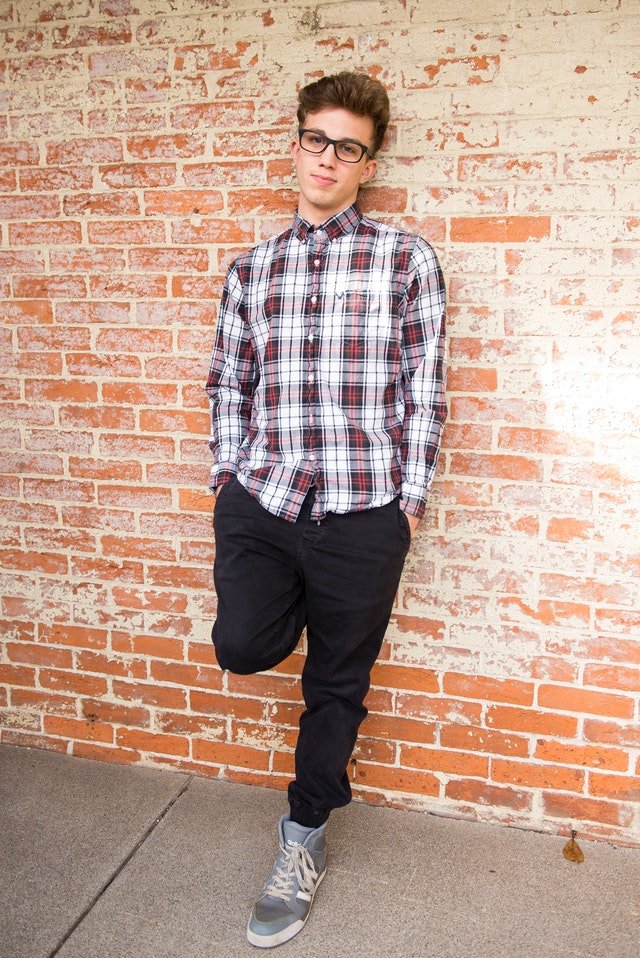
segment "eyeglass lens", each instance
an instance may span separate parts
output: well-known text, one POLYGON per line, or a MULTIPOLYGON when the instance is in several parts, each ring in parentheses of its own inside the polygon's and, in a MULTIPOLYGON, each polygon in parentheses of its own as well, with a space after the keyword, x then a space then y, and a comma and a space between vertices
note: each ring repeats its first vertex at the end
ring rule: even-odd
POLYGON ((312 131, 302 130, 300 133, 300 144, 302 148, 309 152, 318 154, 324 152, 330 143, 334 145, 336 156, 341 160, 345 162, 358 162, 367 151, 365 147, 354 141, 345 140, 335 141, 328 138, 321 134, 312 131))

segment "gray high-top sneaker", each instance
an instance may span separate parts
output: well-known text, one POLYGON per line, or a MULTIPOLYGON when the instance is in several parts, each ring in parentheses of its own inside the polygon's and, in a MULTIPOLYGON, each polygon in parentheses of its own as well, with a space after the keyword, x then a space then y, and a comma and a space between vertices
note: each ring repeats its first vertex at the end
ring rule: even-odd
POLYGON ((284 943, 296 935, 305 926, 316 890, 324 876, 326 867, 326 823, 311 832, 284 816, 279 823, 279 835, 280 849, 273 868, 254 906, 248 923, 247 936, 249 942, 258 947, 268 948, 284 943))

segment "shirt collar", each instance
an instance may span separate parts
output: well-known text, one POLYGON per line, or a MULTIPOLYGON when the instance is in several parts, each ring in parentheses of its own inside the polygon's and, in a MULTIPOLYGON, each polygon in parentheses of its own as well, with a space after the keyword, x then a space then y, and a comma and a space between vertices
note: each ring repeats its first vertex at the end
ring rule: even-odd
POLYGON ((319 226, 315 228, 300 216, 297 210, 294 215, 293 233, 302 242, 306 242, 310 232, 323 230, 329 241, 352 232, 358 227, 363 217, 356 204, 352 205, 331 217, 319 226))

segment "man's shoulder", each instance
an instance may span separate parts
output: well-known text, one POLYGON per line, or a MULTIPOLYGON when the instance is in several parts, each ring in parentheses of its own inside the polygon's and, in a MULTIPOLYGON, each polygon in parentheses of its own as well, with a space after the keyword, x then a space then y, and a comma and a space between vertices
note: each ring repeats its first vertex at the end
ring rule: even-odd
POLYGON ((287 240, 292 235, 292 227, 288 227, 280 232, 241 252, 232 262, 230 268, 235 270, 240 273, 249 269, 254 268, 256 264, 260 264, 266 261, 272 256, 277 246, 282 242, 287 240))
POLYGON ((376 219, 363 214, 361 228, 374 234, 383 242, 388 242, 395 250, 402 251, 412 257, 416 257, 421 260, 435 258, 435 251, 430 242, 417 232, 399 227, 393 223, 376 219))

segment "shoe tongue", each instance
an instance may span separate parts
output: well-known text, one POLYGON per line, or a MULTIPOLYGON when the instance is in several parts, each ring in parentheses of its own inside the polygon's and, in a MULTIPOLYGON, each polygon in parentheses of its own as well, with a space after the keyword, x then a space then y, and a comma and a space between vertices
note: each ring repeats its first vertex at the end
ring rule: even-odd
POLYGON ((302 845, 306 839, 314 829, 305 827, 293 821, 285 821, 283 827, 284 836, 286 845, 292 847, 302 845))

